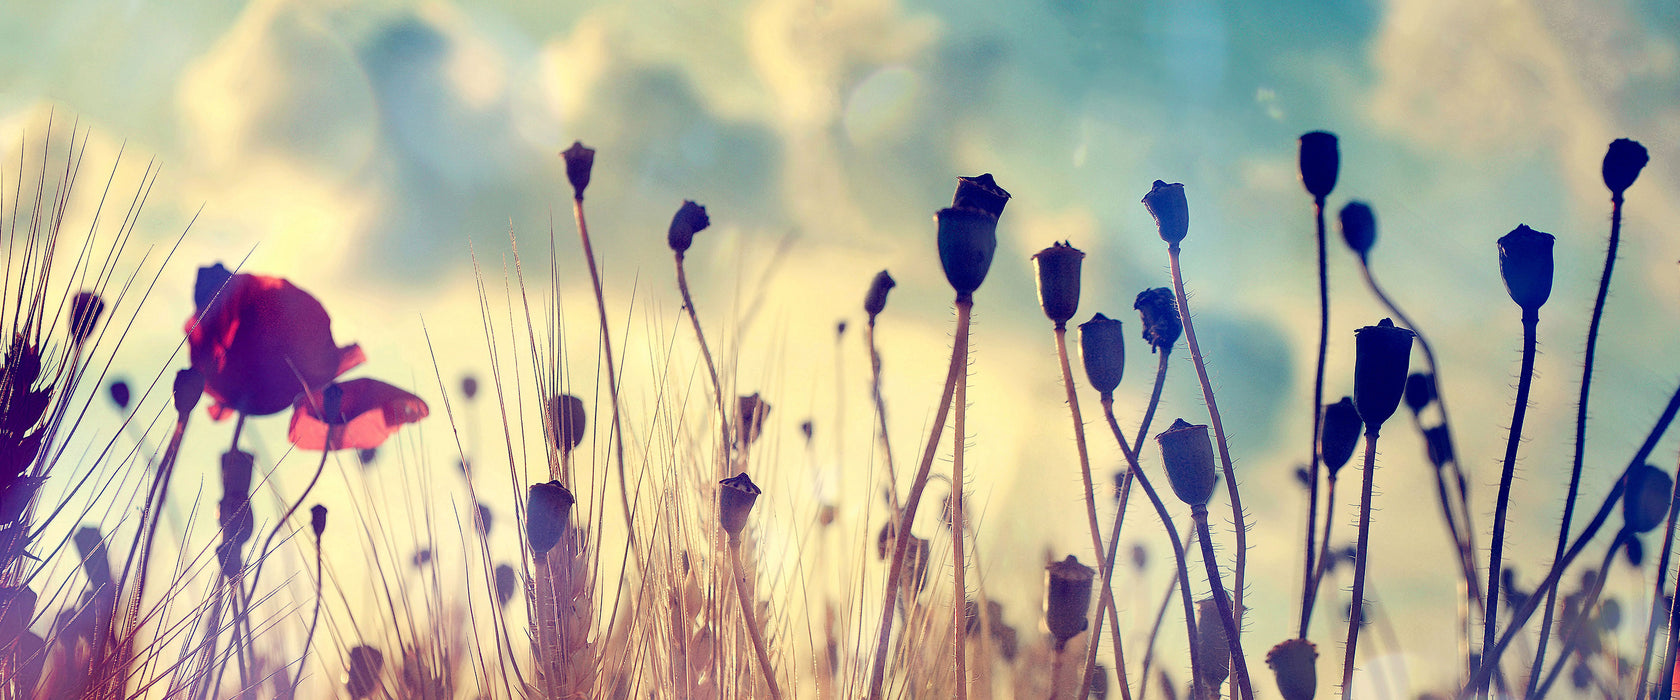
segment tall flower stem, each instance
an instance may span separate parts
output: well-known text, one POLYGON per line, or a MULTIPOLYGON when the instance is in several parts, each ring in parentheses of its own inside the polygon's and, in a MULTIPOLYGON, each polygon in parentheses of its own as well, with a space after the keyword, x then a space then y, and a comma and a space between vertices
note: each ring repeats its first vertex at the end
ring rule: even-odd
MULTIPOLYGON (((1488 568, 1488 578, 1483 630, 1483 659, 1494 645, 1498 616, 1500 578, 1507 514, 1516 460, 1529 398, 1536 352, 1538 315, 1536 311, 1525 309, 1522 316, 1523 336, 1522 358, 1518 387, 1502 469, 1500 485, 1497 498, 1488 568)), ((1485 692, 1485 684, 1477 692, 1485 692)))
MULTIPOLYGON (((604 301, 603 289, 583 207, 583 198, 581 190, 574 196, 573 210, 596 301, 604 356, 606 363, 609 394, 612 404, 612 431, 615 441, 615 453, 618 478, 620 482, 621 503, 628 541, 633 553, 637 550, 637 539, 633 521, 626 475, 621 410, 615 356, 613 352, 609 322, 604 301)), ((681 280, 681 260, 679 255, 678 264, 679 276, 681 280)), ((684 298, 687 305, 687 290, 683 286, 684 298)), ((641 556, 634 553, 633 558, 640 562, 641 556)), ((715 385, 716 376, 714 371, 713 377, 715 385)))
POLYGON ((298 662, 298 670, 292 681, 289 697, 293 698, 297 697, 297 689, 304 674, 311 645, 318 624, 322 600, 323 578, 323 559, 320 535, 315 537, 315 557, 316 565, 315 588, 315 600, 310 625, 307 632, 303 649, 298 662))
MULTIPOLYGON (((267 561, 269 552, 275 538, 285 526, 290 517, 294 514, 311 492, 324 472, 324 468, 331 450, 323 449, 315 472, 303 491, 274 526, 266 538, 260 552, 255 569, 251 577, 250 590, 254 599, 258 581, 267 561)), ((329 427, 329 434, 326 447, 330 448, 335 440, 335 436, 330 434, 343 429, 339 427, 329 427)))
MULTIPOLYGON (((1112 572, 1111 557, 1105 555, 1095 504, 1094 485, 1081 413, 1072 375, 1067 348, 1065 322, 1056 322, 1054 333, 1061 374, 1074 430, 1075 441, 1085 493, 1086 514, 1097 568, 1102 577, 1098 611, 1099 619, 1105 608, 1117 633, 1113 637, 1117 660, 1117 672, 1124 688, 1123 646, 1118 630, 1118 616, 1112 605, 1112 588, 1110 580, 1112 572)), ((1101 629, 1100 619, 1090 641, 1083 677, 1085 687, 1081 692, 1082 699, 1088 691, 1101 629)), ((959 417, 964 403, 959 399, 957 406, 959 417)), ((1129 698, 1129 690, 1124 694, 1129 698)), ((1107 400, 1112 403, 1111 395, 1107 400)))
MULTIPOLYGON (((965 529, 964 493, 966 486, 964 475, 964 459, 966 436, 965 411, 967 403, 968 367, 968 349, 965 343, 960 361, 959 380, 955 388, 954 419, 954 433, 950 513, 953 565, 953 638, 956 677, 955 696, 958 700, 966 700, 968 695, 967 654, 966 638, 967 626, 967 606, 966 567, 963 533, 965 529)), ((959 307, 965 303, 964 299, 958 298, 959 307)))
POLYGON ((875 318, 871 316, 865 328, 864 338, 870 355, 871 371, 871 393, 878 426, 882 450, 887 467, 888 485, 887 493, 892 511, 895 515, 901 506, 898 493, 897 474, 888 430, 885 405, 881 389, 882 362, 875 338, 875 318))
POLYGON ((934 460, 959 377, 964 371, 967 356, 972 298, 965 295, 958 297, 956 303, 957 317, 952 356, 944 389, 917 472, 914 476, 895 529, 893 556, 887 575, 885 596, 868 692, 868 700, 881 700, 882 691, 893 618, 910 537, 909 533, 934 460))
POLYGON ((1317 583, 1314 573, 1316 520, 1319 507, 1319 490, 1321 458, 1319 451, 1319 435, 1322 429, 1323 389, 1330 316, 1327 268, 1325 208, 1325 196, 1314 195, 1316 230, 1320 333, 1318 340, 1314 386, 1311 409, 1312 427, 1310 438, 1309 499, 1305 532, 1303 583, 1300 620, 1301 635, 1303 639, 1312 613, 1317 583))
MULTIPOLYGON (((1676 532, 1676 508, 1680 506, 1680 480, 1677 480, 1670 501, 1664 540, 1657 568, 1657 579, 1655 583, 1641 666, 1638 677, 1639 699, 1644 700, 1648 691, 1647 682, 1653 655, 1653 649, 1658 628, 1662 621, 1663 601, 1666 594, 1666 586, 1669 564, 1676 532)), ((1664 677, 1672 679, 1672 673, 1664 677)))
POLYGON ((1198 533, 1205 567, 1213 597, 1224 628, 1233 666, 1238 697, 1250 700, 1254 697, 1241 644, 1234 612, 1221 578, 1207 522, 1207 512, 1205 506, 1193 506, 1191 513, 1198 533))
POLYGON ((1316 608, 1316 603, 1323 578, 1328 568, 1328 560, 1331 555, 1330 548, 1334 517, 1336 488, 1338 481, 1337 477, 1331 476, 1326 481, 1323 532, 1315 562, 1315 570, 1312 575, 1311 583, 1312 587, 1308 602, 1309 612, 1298 631, 1298 638, 1307 639, 1307 626, 1310 622, 1312 609, 1316 608))
POLYGON ((1167 347, 1159 350, 1156 354, 1158 358, 1157 368, 1150 399, 1147 405, 1145 413, 1131 444, 1131 450, 1135 453, 1141 448, 1159 404, 1168 370, 1171 348, 1167 347))
POLYGON ((1368 429, 1365 435, 1365 445, 1362 488, 1351 603, 1342 677, 1342 692, 1344 697, 1348 697, 1351 690, 1356 650, 1363 613, 1365 578, 1368 555, 1369 528, 1371 519, 1376 450, 1378 435, 1375 429, 1368 429))
POLYGON ((734 572, 735 588, 743 614, 743 618, 770 695, 773 700, 780 700, 782 696, 774 674, 773 668, 762 633, 757 621, 753 601, 747 589, 745 570, 740 559, 739 537, 731 533, 728 543, 731 561, 734 572))
POLYGON ((1243 604, 1247 548, 1246 543, 1247 527, 1225 433, 1213 390, 1197 340, 1184 287, 1179 259, 1180 249, 1177 243, 1170 243, 1168 249, 1173 284, 1186 338, 1209 411, 1225 481, 1231 502, 1236 545, 1233 587, 1235 615, 1239 634, 1241 629, 1241 618, 1245 608, 1243 604))
MULTIPOLYGON (((1150 676, 1149 672, 1152 666, 1155 649, 1155 643, 1157 639, 1173 594, 1178 591, 1179 574, 1176 570, 1171 573, 1171 578, 1156 610, 1156 615, 1145 644, 1145 652, 1140 671, 1140 684, 1137 697, 1148 697, 1147 693, 1150 676)), ((1196 530, 1191 530, 1190 535, 1191 540, 1199 539, 1196 530)))

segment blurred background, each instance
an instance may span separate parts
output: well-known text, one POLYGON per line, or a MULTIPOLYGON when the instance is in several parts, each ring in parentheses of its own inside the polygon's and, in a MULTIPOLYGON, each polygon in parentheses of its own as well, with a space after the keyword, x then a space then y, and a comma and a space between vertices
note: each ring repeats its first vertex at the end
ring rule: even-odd
MULTIPOLYGON (((434 410, 379 469, 428 471, 436 504, 464 499, 443 394, 471 374, 491 391, 484 308, 504 336, 523 329, 512 239, 535 297, 546 295, 552 251, 572 393, 595 394, 596 319, 558 152, 577 139, 599 150, 586 204, 626 378, 632 437, 652 429, 636 416, 675 384, 701 409, 705 376, 680 310, 663 231, 683 198, 707 205, 713 222, 688 256, 696 304, 739 393, 763 392, 772 405, 768 519, 804 528, 815 503, 839 500, 850 527, 871 533, 863 480, 881 469, 872 445, 860 303, 873 273, 888 268, 899 282, 879 329, 899 469, 914 459, 937 399, 949 348, 951 297, 936 260, 931 214, 948 203, 957 176, 990 172, 1015 196, 1001 221, 998 259, 977 297, 968 465, 987 587, 1019 625, 1031 625, 1046 555, 1089 557, 1080 481, 1048 323, 1038 311, 1029 254, 1062 239, 1088 252, 1080 320, 1097 311, 1125 320, 1135 342, 1134 294, 1169 282, 1164 248, 1139 200, 1154 179, 1186 183, 1192 213, 1184 270, 1251 517, 1249 659, 1256 671, 1265 648, 1294 634, 1305 496, 1293 473, 1307 456, 1317 315, 1311 199, 1297 181, 1296 136, 1320 128, 1341 136, 1342 172, 1329 208, 1364 199, 1378 212, 1373 271, 1436 345, 1485 548, 1520 352, 1518 313, 1499 279, 1494 240, 1521 223, 1557 235, 1555 292, 1541 316, 1539 366, 1514 498, 1507 558, 1530 588, 1548 565, 1568 471, 1584 334, 1605 247, 1610 202, 1598 172, 1606 144, 1626 135, 1650 148, 1651 164, 1628 194, 1623 244, 1599 349, 1581 508, 1595 508, 1675 387, 1680 294, 1680 7, 1665 1, 1464 3, 1453 0, 1317 3, 856 0, 563 3, 261 1, 252 2, 10 2, 0 9, 0 146, 11 174, 47 133, 87 135, 77 211, 89 211, 114 163, 116 193, 132 193, 150 159, 161 165, 128 251, 157 282, 111 366, 138 385, 187 364, 178 347, 196 266, 220 262, 291 279, 327 305, 340 342, 360 342, 371 361, 356 372, 412 387, 434 410), (816 442, 804 452, 798 426, 809 418, 816 442)), ((1371 584, 1396 637, 1360 650, 1408 695, 1449 686, 1454 675, 1454 570, 1421 440, 1408 426, 1386 431, 1379 460, 1371 584)), ((1332 326, 1325 399, 1352 391, 1353 330, 1383 318, 1332 227, 1332 326)), ((1130 628, 1141 628, 1166 580, 1168 550, 1149 509, 1136 505, 1122 544, 1149 548, 1149 568, 1115 577, 1130 628)), ((1156 426, 1207 419, 1186 351, 1179 347, 1156 426)), ((497 405, 451 398, 467 449, 502 445, 497 405)), ((1122 426, 1140 419, 1155 362, 1136 341, 1117 404, 1122 426)), ((1326 598, 1314 629, 1324 679, 1340 666, 1340 603, 1326 598)), ((1652 565, 1620 569, 1608 591, 1635 612, 1648 606, 1652 565)), ((284 453, 282 417, 249 428, 270 461, 284 453)), ((313 465, 299 454, 276 469, 280 491, 295 494, 313 465)), ((1121 462, 1104 430, 1091 432, 1099 483, 1121 462)), ((95 401, 83 433, 109 441, 120 415, 95 401)), ((203 479, 230 425, 199 431, 203 479)), ((1344 479, 1337 541, 1349 536, 1357 479, 1344 479)), ((1652 459, 1672 473, 1677 442, 1667 438, 1652 459)))

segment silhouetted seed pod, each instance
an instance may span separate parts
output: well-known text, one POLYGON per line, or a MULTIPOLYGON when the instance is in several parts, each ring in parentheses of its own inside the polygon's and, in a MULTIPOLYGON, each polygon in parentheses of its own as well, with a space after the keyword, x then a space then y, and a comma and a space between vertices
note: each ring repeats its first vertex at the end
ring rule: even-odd
POLYGON ((1326 198, 1333 190, 1336 184, 1339 172, 1339 150, 1337 136, 1328 132, 1316 131, 1303 134, 1299 139, 1299 166, 1301 181, 1308 192, 1318 199, 1326 198))
POLYGON ((214 300, 233 275, 223 264, 219 262, 211 266, 198 268, 196 275, 194 289, 194 296, 195 308, 203 310, 214 300))
POLYGON ((678 254, 684 253, 691 247, 693 235, 709 227, 710 221, 705 208, 690 200, 685 200, 674 216, 668 230, 668 244, 678 254))
POLYGON ((347 423, 346 417, 342 409, 343 389, 339 384, 335 383, 327 386, 322 392, 322 408, 321 415, 322 421, 331 426, 341 426, 347 423))
POLYGON ((1554 266, 1553 251, 1555 239, 1552 235, 1533 230, 1525 225, 1520 226, 1498 240, 1499 259, 1501 274, 1511 298, 1527 313, 1535 313, 1547 301, 1552 287, 1554 266))
POLYGON ((69 331, 72 342, 79 345, 85 342, 91 335, 105 310, 105 303, 99 295, 91 292, 82 291, 73 296, 69 320, 70 326, 69 331))
POLYGON ((1391 320, 1385 318, 1377 325, 1360 328, 1356 332, 1356 358, 1353 402, 1369 434, 1375 434, 1397 408, 1404 393, 1414 333, 1407 329, 1396 327, 1391 320))
POLYGON ((570 529, 570 513, 575 501, 573 494, 557 480, 529 486, 526 514, 526 537, 534 555, 540 558, 560 543, 564 534, 570 529))
POLYGON ((1623 554, 1628 564, 1634 568, 1638 568, 1642 566, 1644 558, 1643 542, 1637 538, 1629 537, 1623 543, 1623 554))
POLYGON ((554 448, 567 455, 580 444, 586 430, 586 415, 584 405, 580 398, 567 394, 550 397, 547 407, 551 438, 554 448))
POLYGON ((1101 664, 1097 664, 1091 677, 1090 692, 1090 697, 1096 700, 1104 700, 1108 697, 1109 689, 1109 681, 1105 666, 1101 664))
POLYGON ((1363 202, 1356 201, 1348 204, 1342 208, 1339 214, 1341 233, 1344 241, 1352 251, 1359 255, 1362 260, 1366 259, 1376 240, 1376 224, 1373 210, 1363 202))
POLYGON ((1185 503, 1192 506, 1205 506, 1211 499, 1217 479, 1212 445, 1207 425, 1191 425, 1181 418, 1176 420, 1169 429, 1157 435, 1156 439, 1162 455, 1163 465, 1175 494, 1185 503))
POLYGON ((1639 142, 1621 137, 1610 144, 1602 164, 1602 173, 1604 182, 1614 195, 1619 196, 1636 181, 1640 173, 1649 160, 1647 151, 1639 142))
POLYGON ((350 697, 357 700, 373 696, 381 686, 380 678, 384 661, 383 654, 378 650, 366 645, 358 645, 350 650, 346 671, 345 688, 350 697))
POLYGON ((83 570, 91 588, 96 589, 112 584, 112 573, 105 540, 98 527, 87 526, 78 529, 72 537, 81 561, 83 570))
POLYGON ((324 505, 316 504, 311 507, 311 529, 316 538, 320 538, 326 529, 327 523, 328 510, 324 505))
POLYGON ((1622 621, 1622 608, 1618 600, 1614 598, 1608 598, 1601 603, 1597 619, 1600 629, 1610 633, 1618 629, 1622 621))
POLYGON ((998 645, 999 652, 1005 660, 1012 663, 1016 658, 1019 652, 1018 631, 1011 626, 1001 625, 994 633, 994 638, 998 645))
POLYGON ((1273 671, 1280 694, 1286 700, 1312 700, 1316 692, 1316 660, 1318 656, 1315 645, 1304 639, 1290 639, 1276 645, 1267 653, 1266 662, 1273 671))
POLYGON ((237 450, 232 450, 221 455, 220 466, 225 499, 241 500, 249 496, 254 459, 252 454, 237 450))
POLYGON ((890 275, 887 270, 882 270, 874 276, 864 302, 864 308, 871 321, 884 310, 890 290, 896 286, 896 282, 890 275))
POLYGON ((480 536, 487 536, 492 532, 493 518, 493 512, 488 506, 481 502, 476 504, 477 519, 475 522, 475 528, 480 536))
POLYGON ((878 532, 876 543, 877 555, 878 560, 884 560, 894 544, 897 521, 892 517, 888 517, 878 532))
POLYGON ((1229 676, 1231 657, 1225 629, 1217 604, 1211 597, 1196 601, 1197 620, 1195 627, 1197 652, 1200 662, 1196 669, 1199 683, 1203 688, 1215 690, 1221 687, 1229 676))
POLYGON ((505 608, 514 596, 518 584, 516 571, 510 564, 502 563, 495 566, 495 588, 496 596, 499 606, 505 608))
POLYGON ((1088 321, 1079 325, 1081 358, 1089 383, 1103 396, 1110 396, 1122 381, 1125 360, 1122 322, 1097 313, 1088 321))
POLYGON ((1422 372, 1415 372, 1408 375, 1405 391, 1404 400, 1411 411, 1415 414, 1419 413, 1436 399, 1437 395, 1433 375, 1422 372))
POLYGON ((740 423, 736 436, 737 447, 754 444, 762 434, 764 423, 771 409, 770 404, 760 398, 760 393, 738 397, 737 415, 740 423))
POLYGON ((1145 290, 1137 295, 1133 308, 1139 312, 1142 323, 1142 338, 1151 345, 1152 353, 1159 351, 1171 352, 1182 332, 1182 322, 1173 290, 1164 286, 1145 290))
POLYGON ((1424 432, 1428 457, 1433 465, 1439 468, 1455 459, 1447 427, 1443 424, 1427 428, 1424 432))
POLYGON ((361 448, 356 451, 358 460, 361 466, 365 468, 370 467, 377 457, 378 453, 377 448, 361 448))
POLYGON ((1628 476, 1622 504, 1625 530, 1635 533, 1648 532, 1664 522, 1669 512, 1674 484, 1672 478, 1664 471, 1648 464, 1644 464, 1634 469, 1628 476))
POLYGON ((948 208, 939 211, 936 216, 938 226, 937 244, 944 273, 959 298, 967 297, 982 284, 988 272, 997 244, 996 237, 997 217, 985 211, 971 208, 948 208))
POLYGON ((462 378, 461 383, 461 392, 465 398, 470 401, 475 398, 479 388, 478 382, 475 377, 469 375, 462 378))
POLYGON ((720 525, 732 538, 738 536, 744 529, 748 518, 757 498, 763 492, 751 480, 747 473, 743 472, 720 481, 719 514, 720 525))
MULTIPOLYGON (((199 402, 205 389, 205 380, 202 374, 195 369, 187 368, 177 372, 173 385, 172 395, 179 418, 183 420, 189 415, 199 402)), ((126 385, 123 394, 126 399, 127 391, 126 385)), ((117 392, 113 387, 113 397, 117 392)))
POLYGON ((1065 559, 1046 566, 1046 588, 1045 609, 1046 625, 1055 640, 1055 648, 1060 651, 1069 640, 1086 630, 1095 570, 1078 562, 1072 554, 1065 559))
POLYGON ((1187 236, 1188 226, 1188 208, 1184 185, 1179 183, 1170 184, 1160 180, 1153 181, 1152 190, 1143 197, 1142 202, 1155 219, 1160 237, 1167 242, 1175 245, 1180 242, 1187 236))
POLYGON ((130 388, 126 381, 120 380, 116 380, 111 382, 108 388, 109 397, 119 410, 119 411, 127 412, 131 399, 131 393, 130 388))
POLYGON ((999 187, 990 173, 974 177, 958 177, 959 183, 954 196, 952 207, 977 209, 989 213, 995 218, 1000 218, 1007 203, 1011 196, 1008 192, 999 187))
POLYGON ((1320 456, 1332 479, 1336 478, 1337 472, 1349 461, 1357 446, 1363 422, 1350 397, 1343 397, 1340 401, 1325 406, 1319 439, 1320 456))
POLYGON ((33 616, 37 601, 37 595, 32 589, 25 587, 0 587, 0 645, 5 645, 26 631, 33 616))
POLYGON ((1060 328, 1077 313, 1081 289, 1081 268, 1085 253, 1062 241, 1044 249, 1032 256, 1038 272, 1038 288, 1041 305, 1047 317, 1060 328))
POLYGON ((583 200, 584 192, 590 181, 595 153, 595 150, 584 146, 580 141, 574 141, 573 145, 560 154, 565 162, 568 179, 574 191, 574 199, 583 200))

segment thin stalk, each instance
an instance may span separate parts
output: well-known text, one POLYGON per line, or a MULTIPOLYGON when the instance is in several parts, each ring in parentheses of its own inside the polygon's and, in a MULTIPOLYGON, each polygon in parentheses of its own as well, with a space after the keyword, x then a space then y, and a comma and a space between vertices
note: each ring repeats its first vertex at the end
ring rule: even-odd
POLYGON ((887 492, 893 513, 898 513, 900 506, 897 482, 897 474, 887 426, 886 411, 881 389, 882 362, 875 339, 875 321, 872 315, 866 326, 864 336, 870 357, 872 378, 871 383, 871 391, 876 416, 879 426, 879 434, 888 474, 888 488, 887 492))
POLYGON ((1236 544, 1233 589, 1237 624, 1240 633, 1243 611, 1247 609, 1243 604, 1247 548, 1246 543, 1247 527, 1225 433, 1213 390, 1197 340, 1192 321, 1192 315, 1184 288, 1179 258, 1180 250, 1176 243, 1171 243, 1168 248, 1172 279, 1185 335, 1209 411, 1225 481, 1231 503, 1236 544))
MULTIPOLYGON (((725 450, 731 444, 727 410, 719 377, 711 352, 705 338, 689 288, 684 261, 685 257, 684 253, 678 251, 675 255, 678 285, 684 308, 690 320, 707 367, 719 416, 722 440, 725 450)), ((727 478, 728 474, 721 474, 720 478, 727 478)), ((720 464, 720 469, 726 469, 720 464)))
POLYGON ((1238 697, 1250 700, 1254 697, 1231 603, 1227 596, 1219 571, 1207 522, 1207 512, 1205 506, 1193 506, 1191 512, 1199 537, 1205 567, 1213 597, 1226 633, 1227 643, 1234 667, 1238 697))
POLYGON ((1648 692, 1647 682, 1653 655, 1653 648, 1657 631, 1662 619, 1662 604, 1664 600, 1668 568, 1676 532, 1675 510, 1680 507, 1680 480, 1677 480, 1671 498, 1664 540, 1657 569, 1658 575, 1654 588, 1650 615, 1645 640, 1643 657, 1638 678, 1639 698, 1643 700, 1648 692))
MULTIPOLYGON (((1535 359, 1538 316, 1535 311, 1525 310, 1522 315, 1523 337, 1522 361, 1512 420, 1504 458, 1496 506, 1489 560, 1483 627, 1483 656, 1495 643, 1495 631, 1497 626, 1501 567, 1508 507, 1516 460, 1529 398, 1535 359)), ((1542 650, 1545 642, 1543 635, 1540 641, 1542 650)), ((1485 692, 1485 683, 1477 692, 1485 692)), ((1540 659, 1537 654, 1536 668, 1540 659)))
POLYGON ((963 532, 965 528, 964 501, 965 482, 964 475, 964 459, 966 436, 965 418, 967 401, 968 369, 967 347, 965 345, 958 382, 955 391, 951 506, 950 512, 953 565, 953 640, 956 678, 955 693, 956 700, 967 700, 968 690, 966 632, 967 628, 966 602, 967 596, 963 532))
MULTIPOLYGON (((583 208, 583 198, 580 192, 573 200, 573 210, 597 305, 601 336, 606 364, 609 393, 612 404, 612 431, 615 441, 616 464, 620 485, 621 503, 629 545, 633 553, 637 551, 637 539, 632 517, 626 474, 618 379, 602 285, 583 208)), ((688 300, 686 286, 683 287, 685 304, 688 300)), ((635 555, 636 562, 641 563, 641 556, 635 555)), ((681 277, 681 267, 679 258, 679 280, 681 277)), ((713 378, 715 384, 716 376, 714 371, 713 378)))
MULTIPOLYGON (((1334 508, 1336 504, 1335 496, 1338 479, 1332 476, 1327 479, 1324 510, 1325 515, 1322 538, 1319 544, 1320 549, 1316 558, 1316 565, 1312 580, 1312 590, 1309 605, 1315 608, 1322 581, 1328 566, 1328 560, 1331 555, 1330 550, 1334 508)), ((1307 629, 1304 627, 1299 630, 1299 638, 1307 639, 1307 629)))
POLYGON ((746 627, 772 700, 781 700, 782 695, 775 677, 773 668, 762 633, 757 623, 754 605, 746 587, 745 570, 740 560, 739 545, 739 538, 731 533, 728 542, 732 566, 734 570, 735 588, 743 614, 743 623, 746 627))
POLYGON ((1131 446, 1134 453, 1140 450, 1159 404, 1169 363, 1171 348, 1160 349, 1156 354, 1158 358, 1156 373, 1150 400, 1131 446))
POLYGON ((1368 559, 1369 526, 1371 517, 1376 448, 1378 433, 1376 428, 1372 427, 1365 433, 1365 447, 1362 488, 1351 604, 1343 667, 1342 682, 1343 697, 1347 697, 1351 690, 1355 656, 1363 610, 1366 566, 1368 559))
POLYGON ((1672 692, 1673 679, 1675 671, 1676 656, 1680 649, 1680 606, 1671 606, 1668 624, 1667 642, 1665 653, 1663 670, 1659 687, 1666 687, 1672 692))
MULTIPOLYGON (((1567 492, 1553 559, 1561 555, 1570 531, 1572 514, 1577 500, 1584 459, 1586 421, 1589 407, 1590 387, 1594 366, 1597 340, 1615 260, 1618 252, 1622 218, 1623 194, 1615 191, 1612 196, 1612 218, 1607 252, 1588 329, 1580 391, 1578 397, 1570 483, 1567 492)), ((1544 661, 1554 615, 1556 590, 1552 590, 1547 597, 1534 664, 1539 669, 1544 661)), ((1529 691, 1532 696, 1534 689, 1532 676, 1529 691)))
MULTIPOLYGON (((1140 686, 1138 692, 1138 697, 1146 699, 1149 680, 1149 673, 1153 659, 1156 641, 1172 596, 1178 589, 1178 573, 1175 569, 1171 574, 1169 583, 1157 608, 1155 618, 1146 641, 1145 653, 1140 671, 1140 686)), ((1196 531, 1192 530, 1189 537, 1193 540, 1199 539, 1196 531)))
POLYGON ((288 698, 295 698, 307 664, 307 659, 312 641, 318 623, 322 602, 323 572, 323 559, 320 535, 317 535, 315 543, 316 565, 315 590, 315 599, 310 626, 306 635, 304 648, 300 656, 297 674, 293 680, 288 698))
POLYGON ((1327 266, 1325 210, 1325 197, 1314 195, 1316 231, 1320 334, 1318 339, 1314 388, 1311 407, 1312 425, 1309 449, 1310 460, 1309 477, 1309 504, 1305 535, 1303 579, 1299 629, 1301 638, 1305 638, 1314 606, 1316 591, 1314 545, 1319 498, 1321 456, 1318 448, 1323 414, 1323 390, 1330 317, 1327 266))
POLYGON ((1063 672, 1065 651, 1065 645, 1057 642, 1054 646, 1052 667, 1050 677, 1050 692, 1047 700, 1058 700, 1059 696, 1061 676, 1063 672))
POLYGON ((957 319, 952 356, 942 396, 917 473, 914 477, 895 532, 893 558, 888 570, 885 597, 870 680, 869 700, 880 700, 894 612, 909 540, 909 531, 921 499, 951 405, 957 380, 964 367, 960 363, 967 355, 972 298, 962 294, 956 301, 957 319))
MULTIPOLYGON (((1573 626, 1561 635, 1564 644, 1560 657, 1554 664, 1536 690, 1536 694, 1529 696, 1535 700, 1543 700, 1563 669, 1567 665, 1579 639, 1585 633, 1584 626, 1593 620, 1591 612, 1595 607, 1602 592, 1609 571, 1619 550, 1632 536, 1625 530, 1620 533, 1607 550, 1597 571, 1598 575, 1590 589, 1580 609, 1581 613, 1573 626)), ((1540 667, 1537 663, 1531 677, 1538 678, 1540 667)))
MULTIPOLYGON (((1102 589, 1100 593, 1098 613, 1099 621, 1088 646, 1087 661, 1083 672, 1084 687, 1080 692, 1081 700, 1088 694, 1091 676, 1094 672, 1095 660, 1101 629, 1101 616, 1106 608, 1118 632, 1118 617, 1112 606, 1111 564, 1106 556, 1096 512, 1094 486, 1082 417, 1067 350, 1065 322, 1056 322, 1054 334, 1061 374, 1074 430, 1075 442, 1084 486, 1087 521, 1092 541, 1096 567, 1102 574, 1102 589)), ((1123 658, 1121 637, 1117 633, 1113 637, 1117 657, 1123 658)), ((1124 667, 1118 667, 1119 678, 1124 678, 1124 667)), ((959 399, 957 406, 960 418, 963 403, 959 399)), ((1107 400, 1112 403, 1111 395, 1107 400)))
MULTIPOLYGON (((324 472, 324 468, 331 450, 324 448, 316 470, 303 491, 272 528, 261 549, 255 569, 251 578, 250 591, 254 594, 257 589, 258 580, 265 566, 272 543, 291 516, 295 513, 311 492, 324 472)), ((342 429, 335 427, 329 427, 327 448, 331 446, 336 436, 332 434, 342 429)))

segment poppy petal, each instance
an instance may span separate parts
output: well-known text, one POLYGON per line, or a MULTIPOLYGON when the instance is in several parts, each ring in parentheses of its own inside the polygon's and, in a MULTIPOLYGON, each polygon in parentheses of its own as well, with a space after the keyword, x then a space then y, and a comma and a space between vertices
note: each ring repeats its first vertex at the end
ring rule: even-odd
POLYGON ((340 415, 335 419, 322 417, 323 391, 315 391, 299 397, 295 405, 288 437, 293 444, 304 449, 322 450, 329 449, 369 449, 378 447, 404 424, 415 422, 429 416, 429 406, 417 396, 395 386, 370 378, 359 378, 335 384, 342 392, 340 415))

